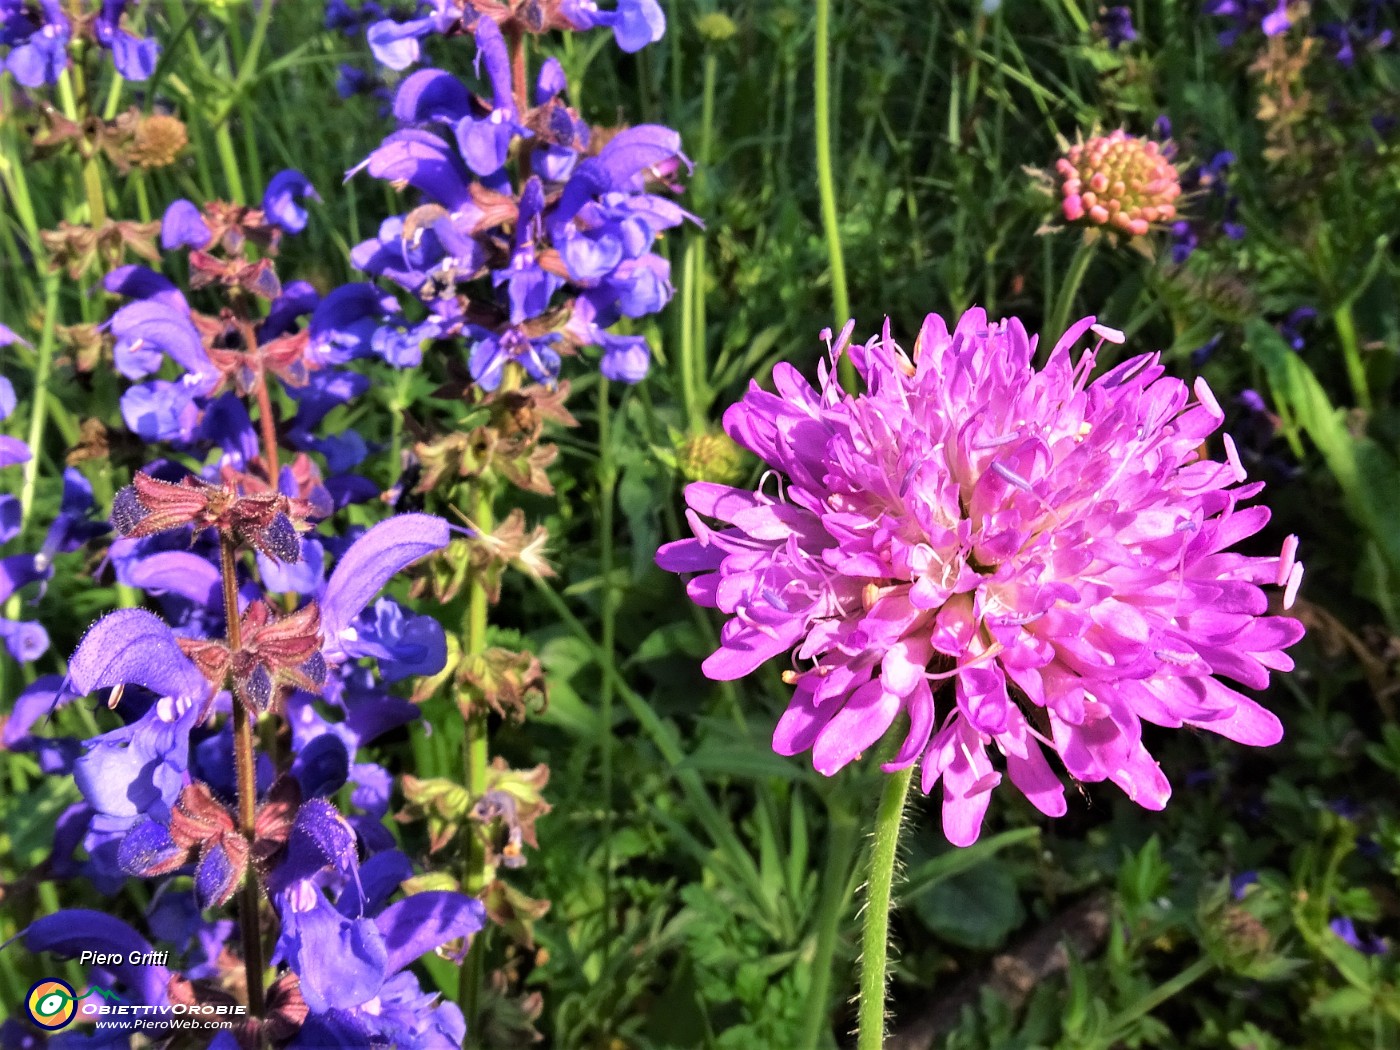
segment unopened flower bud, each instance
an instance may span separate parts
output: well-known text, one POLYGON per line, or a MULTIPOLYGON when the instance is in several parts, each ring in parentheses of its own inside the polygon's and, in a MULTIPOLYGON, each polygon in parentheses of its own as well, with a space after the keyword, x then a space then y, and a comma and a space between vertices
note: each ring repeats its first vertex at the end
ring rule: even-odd
POLYGON ((1133 136, 1120 129, 1074 145, 1055 163, 1062 213, 1067 221, 1092 226, 1105 226, 1129 237, 1145 235, 1153 225, 1171 221, 1176 215, 1175 199, 1181 194, 1178 173, 1159 143, 1133 136))
POLYGON ((736 443, 723 433, 707 433, 685 439, 677 449, 677 466, 687 481, 705 481, 723 484, 733 484, 741 480, 745 472, 744 453, 736 443))

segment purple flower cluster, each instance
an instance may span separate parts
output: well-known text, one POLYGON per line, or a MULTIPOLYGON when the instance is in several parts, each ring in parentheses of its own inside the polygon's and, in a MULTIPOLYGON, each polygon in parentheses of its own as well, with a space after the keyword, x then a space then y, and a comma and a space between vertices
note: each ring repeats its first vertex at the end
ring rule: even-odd
MULTIPOLYGON (((95 973, 135 1005, 205 1007, 231 1001, 222 989, 248 986, 249 1019, 211 1045, 444 1047, 462 1044, 465 1020, 457 1006, 422 990, 407 964, 472 936, 486 921, 483 903, 459 892, 433 891, 392 899, 415 867, 385 825, 393 779, 364 749, 420 716, 386 684, 444 669, 447 641, 437 620, 411 612, 380 592, 404 567, 447 546, 451 529, 441 517, 401 514, 370 527, 317 535, 315 525, 345 503, 377 494, 368 482, 343 473, 366 454, 356 435, 317 436, 327 412, 362 393, 369 381, 338 366, 345 358, 313 352, 304 320, 318 304, 309 285, 282 286, 270 259, 281 236, 304 228, 312 189, 296 171, 272 179, 260 209, 178 201, 166 211, 161 232, 166 249, 188 248, 192 288, 223 288, 229 304, 215 315, 192 311, 184 292, 153 269, 127 266, 108 276, 106 287, 131 299, 107 324, 117 372, 138 382, 122 398, 122 412, 137 433, 172 450, 117 493, 110 518, 119 535, 108 555, 119 581, 148 595, 153 607, 113 611, 90 628, 69 663, 68 678, 42 677, 19 697, 2 730, 6 749, 31 752, 45 773, 72 776, 82 796, 59 817, 49 869, 56 878, 82 877, 112 895, 131 877, 160 880, 146 923, 177 961, 168 967, 111 966, 95 973), (35 732, 53 708, 97 694, 120 723, 85 741, 35 732), (227 943, 235 924, 203 916, 238 897, 242 958, 227 943), (277 748, 258 754, 251 727, 260 718, 281 723, 277 748), (298 407, 290 420, 278 421, 270 391, 275 381, 298 407), (268 962, 278 976, 263 989, 264 930, 272 917, 268 962), (282 443, 298 451, 290 465, 279 465, 282 443), (332 801, 344 788, 350 803, 342 813, 332 801), (331 476, 324 479, 310 452, 323 457, 331 476), (267 254, 250 262, 250 245, 267 254)), ((21 936, 30 952, 151 951, 145 936, 117 918, 67 910, 33 923, 21 936)), ((91 493, 72 470, 61 514, 39 554, 3 560, 7 591, 45 577, 52 559, 107 528, 90 520, 91 493)), ((0 464, 20 463, 29 450, 0 438, 0 464)), ((7 541, 18 513, 8 495, 0 506, 7 541)), ((0 416, 14 407, 10 384, 0 381, 0 416)), ((33 625, 4 625, 11 647, 33 625)), ((48 644, 41 627, 24 652, 48 644)))
POLYGON ((1133 23, 1131 8, 1122 5, 1100 8, 1099 29, 1110 49, 1115 50, 1138 39, 1138 33, 1133 23))
POLYGON ((1217 34, 1220 46, 1228 48, 1249 29, 1258 28, 1268 37, 1279 35, 1287 31, 1293 23, 1288 12, 1288 0, 1206 0, 1203 9, 1203 14, 1228 19, 1228 25, 1217 34))
MULTIPOLYGON (((1353 65, 1359 52, 1382 50, 1395 40, 1395 29, 1386 22, 1393 21, 1393 0, 1355 0, 1349 18, 1318 23, 1311 31, 1313 35, 1326 40, 1332 45, 1335 59, 1346 68, 1353 65)), ((1227 19, 1228 23, 1218 36, 1219 45, 1229 48, 1246 33, 1257 28, 1267 37, 1279 36, 1296 25, 1288 0, 1207 0, 1203 10, 1205 14, 1227 19)))
POLYGON ((1302 578, 1293 536, 1280 557, 1250 557, 1227 551, 1265 526, 1268 508, 1240 506, 1263 486, 1249 483, 1229 435, 1224 464, 1202 458, 1199 449, 1224 418, 1203 379, 1192 388, 1165 375, 1157 354, 1134 357, 1090 383, 1096 349, 1073 361, 1070 348, 1092 327, 1101 340, 1121 341, 1121 334, 1083 319, 1058 342, 1043 370, 1033 369, 1034 343, 1016 320, 994 324, 975 308, 951 331, 931 314, 908 356, 888 333, 847 350, 848 325, 814 389, 789 365, 775 367, 773 393, 756 385, 723 418, 728 435, 769 464, 757 492, 698 482, 685 490, 694 537, 667 545, 657 555, 663 569, 695 574, 686 587, 692 599, 731 616, 703 670, 713 679, 741 678, 770 658, 793 650, 794 668, 783 677, 797 689, 773 736, 779 754, 812 750, 815 769, 830 776, 877 743, 902 714, 909 732, 886 771, 922 762, 924 791, 943 780, 943 829, 955 845, 975 841, 1000 773, 986 751, 993 745, 1012 783, 1048 816, 1066 812, 1064 789, 1042 751, 1047 747, 1079 781, 1111 780, 1145 808, 1164 807, 1171 787, 1143 744, 1142 723, 1194 726, 1255 746, 1278 741, 1283 729, 1274 715, 1215 675, 1258 689, 1292 663, 1283 651, 1304 633, 1298 620, 1268 615, 1262 584, 1285 586, 1289 606, 1302 578), (846 395, 835 378, 835 358, 848 351, 867 392, 846 395))
MULTIPOLYGON (((30 88, 56 83, 69 63, 69 46, 76 32, 75 23, 59 0, 0 0, 0 48, 6 51, 0 58, 0 72, 9 71, 21 85, 30 88)), ((124 17, 130 0, 101 0, 100 8, 93 14, 78 21, 78 25, 102 48, 110 52, 118 74, 129 80, 145 80, 152 75, 160 53, 159 45, 154 39, 138 37, 125 28, 124 17)))
POLYGON ((150 442, 166 442, 180 452, 217 451, 219 470, 246 473, 257 467, 270 485, 269 464, 258 459, 266 451, 244 401, 272 378, 279 381, 298 409, 281 431, 281 440, 300 454, 292 466, 298 491, 334 508, 376 496, 373 484, 353 472, 370 451, 366 443, 354 429, 321 437, 320 425, 331 410, 360 396, 370 384, 366 377, 339 367, 353 355, 313 353, 306 323, 322 300, 310 285, 299 280, 283 287, 270 266, 245 263, 240 254, 219 260, 213 250, 238 252, 246 240, 260 240, 272 247, 282 234, 302 231, 308 218, 303 201, 317 196, 301 173, 288 170, 271 178, 260 210, 239 209, 216 203, 201 210, 185 199, 171 203, 162 220, 161 239, 165 249, 190 248, 191 265, 201 280, 237 283, 268 302, 267 314, 244 324, 231 315, 207 315, 192 310, 184 294, 162 275, 142 265, 124 266, 105 277, 104 288, 134 300, 117 311, 108 323, 118 373, 137 382, 121 395, 121 412, 129 430, 150 442), (178 366, 179 378, 153 378, 168 361, 178 366), (329 475, 323 478, 306 453, 323 455, 329 475))
POLYGON ((563 354, 588 346, 600 347, 602 374, 629 383, 643 378, 649 366, 649 350, 643 338, 606 331, 623 318, 641 318, 662 309, 672 295, 668 262, 653 250, 659 234, 693 218, 665 195, 685 158, 675 131, 650 124, 607 133, 589 127, 563 99, 567 83, 559 63, 549 58, 538 72, 532 101, 515 96, 525 55, 512 53, 496 21, 480 16, 474 23, 478 72, 483 68, 490 95, 475 97, 455 75, 436 69, 418 70, 401 83, 393 107, 400 126, 355 169, 421 193, 422 204, 381 224, 377 236, 354 247, 351 260, 359 269, 417 298, 427 315, 412 321, 396 297, 369 283, 350 284, 330 294, 311 320, 312 348, 317 354, 354 356, 370 350, 398 367, 416 366, 426 340, 459 336, 468 342, 470 375, 483 389, 496 389, 508 364, 517 365, 537 382, 555 381, 563 354))
MULTIPOLYGON (((496 0, 426 0, 417 17, 402 23, 386 18, 369 26, 366 35, 376 59, 391 70, 402 71, 420 61, 422 38, 429 36, 478 35, 482 21, 490 21, 505 32, 537 34, 551 30, 584 31, 600 26, 611 29, 620 48, 633 53, 664 36, 666 20, 657 0, 618 0, 615 10, 602 10, 595 0, 533 0, 526 4, 496 0)), ((344 7, 336 0, 331 6, 344 7)))
POLYGON ((385 10, 373 0, 367 0, 358 7, 353 6, 345 0, 327 0, 324 23, 326 29, 339 32, 346 36, 354 36, 360 33, 369 25, 385 19, 385 10))
MULTIPOLYGON (((6 605, 11 597, 33 584, 46 585, 53 575, 55 556, 75 551, 90 540, 106 532, 106 525, 92 519, 94 507, 91 487, 81 473, 71 467, 64 471, 63 491, 59 513, 51 524, 39 552, 14 553, 0 558, 0 606, 6 605)), ((34 661, 49 649, 49 636, 40 622, 0 616, 0 639, 13 659, 21 663, 34 661)), ((7 482, 6 491, 0 494, 0 548, 20 536, 22 520, 21 499, 8 490, 19 490, 7 482)), ((0 434, 0 469, 8 473, 32 459, 32 452, 21 439, 0 434)), ((16 407, 16 394, 10 381, 0 374, 0 423, 9 417, 16 407)), ((22 341, 8 328, 0 324, 0 349, 22 341)))
POLYGON ((1238 218, 1240 203, 1238 197, 1229 188, 1227 172, 1236 159, 1233 151, 1218 151, 1209 162, 1189 170, 1183 177, 1183 188, 1188 195, 1189 207, 1197 216, 1180 218, 1171 225, 1171 259, 1174 264, 1182 265, 1200 245, 1203 239, 1222 233, 1231 240, 1238 241, 1245 237, 1246 227, 1238 218), (1203 200, 1211 201, 1214 220, 1208 221, 1200 215, 1203 200))
MULTIPOLYGON (((6 747, 37 752, 47 773, 72 773, 84 798, 61 816, 52 863, 57 875, 81 875, 111 893, 128 877, 194 876, 186 935, 162 934, 153 909, 151 927, 191 963, 182 978, 226 977, 235 960, 219 950, 232 925, 200 921, 199 911, 227 903, 245 877, 261 881, 281 928, 271 962, 290 972, 279 1022, 276 993, 268 998, 273 1022, 290 1024, 309 1009, 297 1046, 360 1046, 374 1038, 405 1046, 460 1045, 464 1025, 455 1004, 434 1002, 402 968, 418 955, 476 932, 485 921, 481 902, 456 893, 421 893, 391 905, 388 898, 414 868, 384 827, 390 777, 377 763, 356 758, 362 746, 417 717, 417 709, 379 686, 359 661, 375 658, 386 680, 441 670, 447 649, 440 625, 375 596, 394 574, 413 561, 446 545, 450 531, 443 520, 418 513, 388 519, 349 542, 298 535, 307 507, 284 496, 249 496, 189 481, 179 486, 138 474, 136 486, 119 493, 112 518, 129 537, 112 552, 126 578, 145 587, 167 611, 172 622, 141 608, 110 613, 90 629, 69 664, 70 692, 54 678, 42 679, 21 697, 4 729, 6 747), (239 794, 230 717, 235 704, 282 712, 290 727, 290 751, 278 769, 265 755, 257 768, 257 837, 250 842, 236 826, 231 810, 239 794), (102 691, 124 724, 87 741, 31 737, 36 721, 56 704, 102 691), (257 549, 257 573, 238 571, 239 633, 229 634, 217 552, 188 533, 203 526, 247 537, 257 549), (274 616, 260 595, 277 590, 301 601, 297 610, 274 616), (328 800, 348 782, 355 813, 342 817, 328 800), (270 523, 259 532, 245 527, 261 513, 270 523), (242 636, 236 651, 222 639, 242 636)), ((85 916, 65 911, 32 925, 23 937, 29 950, 70 953, 73 924, 85 916)), ((110 974, 152 1007, 179 1002, 176 980, 150 981, 117 967, 110 974)), ((145 941, 128 925, 108 918, 85 927, 84 950, 145 941)))
POLYGON ((1347 20, 1324 22, 1317 27, 1316 35, 1325 39, 1335 48, 1334 54, 1337 61, 1346 68, 1354 65, 1358 52, 1377 51, 1388 47, 1395 41, 1395 29, 1385 23, 1388 13, 1393 24, 1395 16, 1395 6, 1391 0, 1361 0, 1361 9, 1347 20))
MULTIPOLYGON (((378 99, 382 116, 389 113, 392 95, 380 72, 367 70, 353 63, 341 63, 337 70, 336 93, 343 99, 364 95, 378 99)), ((359 7, 353 7, 345 0, 329 0, 326 6, 324 24, 326 29, 339 32, 348 37, 358 36, 368 25, 385 20, 385 10, 373 0, 368 0, 359 7)))

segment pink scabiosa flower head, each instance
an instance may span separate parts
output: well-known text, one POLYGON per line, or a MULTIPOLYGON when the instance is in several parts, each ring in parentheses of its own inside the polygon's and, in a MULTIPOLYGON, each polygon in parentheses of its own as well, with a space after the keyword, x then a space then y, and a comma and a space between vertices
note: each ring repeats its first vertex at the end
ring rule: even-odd
POLYGON ((1057 190, 1063 215, 1068 222, 1110 230, 1127 237, 1143 236, 1156 224, 1168 223, 1177 215, 1175 202, 1181 193, 1179 175, 1162 144, 1132 135, 1121 129, 1069 146, 1055 165, 1057 190))
MULTIPOLYGON (((1045 752, 1081 781, 1111 780, 1145 808, 1162 809, 1171 788, 1142 742, 1142 723, 1198 727, 1253 746, 1273 744, 1283 733, 1277 718, 1216 675, 1257 690, 1292 663, 1284 651, 1304 633, 1298 620, 1268 614, 1264 583, 1296 592, 1301 573, 1291 539, 1280 557, 1252 557, 1228 551, 1268 522, 1267 508, 1240 506, 1263 486, 1249 482, 1227 436, 1227 463, 1204 458, 1200 450, 1224 416, 1203 379, 1192 387, 1165 375, 1157 354, 1140 355, 1091 381, 1097 347, 1122 335, 1084 319, 1060 340, 1042 371, 1033 367, 1034 342, 1017 320, 995 323, 974 308, 950 332, 940 316, 928 316, 909 355, 885 332, 849 352, 866 391, 846 394, 823 361, 815 390, 791 365, 776 366, 773 393, 754 385, 724 416, 726 432, 770 466, 755 492, 699 481, 685 490, 694 537, 663 546, 656 559, 665 570, 691 574, 688 595, 731 616, 703 672, 720 681, 742 677, 770 658, 793 650, 793 695, 772 742, 782 755, 811 750, 816 770, 830 776, 874 745, 903 714, 909 730, 886 772, 921 761, 924 792, 942 780, 944 833, 959 846, 977 839, 992 789, 1005 777, 1047 816, 1066 812, 1065 789, 1045 752), (1072 348, 1092 328, 1100 342, 1074 359, 1072 348)), ((833 361, 846 349, 850 325, 832 350, 833 361)))

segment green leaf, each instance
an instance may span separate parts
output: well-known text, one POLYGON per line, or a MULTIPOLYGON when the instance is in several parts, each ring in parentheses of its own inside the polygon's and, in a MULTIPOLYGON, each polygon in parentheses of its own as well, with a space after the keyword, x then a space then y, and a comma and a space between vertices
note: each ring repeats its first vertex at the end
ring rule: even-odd
POLYGON ((1341 489, 1349 515, 1370 534, 1393 573, 1400 573, 1400 530, 1394 529, 1394 522, 1400 519, 1400 469, 1393 457, 1368 437, 1355 437, 1348 431, 1342 410, 1335 407, 1310 369, 1269 324, 1256 320, 1246 327, 1246 347, 1264 366, 1276 397, 1287 404, 1289 411, 1316 446, 1341 489))
POLYGON ((1019 898, 1016 881, 1009 867, 1002 863, 993 861, 979 865, 954 877, 940 882, 918 895, 912 902, 916 913, 928 928, 945 941, 972 949, 989 950, 999 947, 1024 918, 1024 911, 1019 898))
POLYGON ((685 620, 664 625, 651 632, 636 648, 623 666, 630 667, 638 663, 670 657, 678 654, 699 661, 709 654, 710 646, 694 620, 685 620))
POLYGON ((708 738, 688 757, 680 764, 679 768, 693 770, 711 776, 728 776, 744 779, 762 779, 772 777, 793 780, 804 774, 794 761, 780 756, 768 749, 745 746, 736 747, 733 743, 708 738))
POLYGON ((1310 1012, 1315 1016, 1331 1018, 1349 1017, 1370 1011, 1373 997, 1369 993, 1353 987, 1344 987, 1312 1005, 1310 1012))
POLYGON ((916 865, 910 870, 899 891, 902 896, 910 900, 946 880, 957 876, 982 864, 1006 848, 1025 842, 1037 842, 1040 832, 1038 827, 1024 827, 1006 831, 979 841, 965 848, 951 848, 937 856, 916 865))

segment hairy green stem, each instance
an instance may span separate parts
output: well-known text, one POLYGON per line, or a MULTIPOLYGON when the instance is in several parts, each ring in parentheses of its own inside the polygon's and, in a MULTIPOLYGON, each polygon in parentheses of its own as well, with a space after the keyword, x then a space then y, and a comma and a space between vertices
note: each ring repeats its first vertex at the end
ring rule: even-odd
POLYGON ((817 939, 808 971, 811 975, 803 1031, 798 1045, 815 1050, 831 1043, 831 1026, 830 997, 841 923, 849 903, 847 889, 851 874, 852 860, 858 846, 858 825, 852 814, 834 800, 829 807, 829 834, 826 865, 817 912, 817 939))
MULTIPOLYGON (((835 195, 832 165, 830 79, 830 0, 816 0, 816 26, 814 96, 816 132, 816 160, 819 192, 830 266, 835 329, 839 329, 851 316, 835 195)), ((854 390, 856 383, 854 369, 849 356, 843 355, 839 368, 841 384, 848 390, 854 390)))
MULTIPOLYGON (((250 866, 244 878, 239 914, 246 977, 249 1012, 255 1017, 261 1017, 264 1011, 263 958, 259 913, 261 894, 255 870, 250 866)), ((233 700, 233 727, 239 828, 251 848, 255 840, 256 803, 255 754, 252 720, 242 700, 236 694, 233 700)), ((229 534, 220 534, 221 575, 229 652, 236 653, 242 650, 236 572, 236 542, 229 534)))
POLYGON ((879 802, 872 846, 862 940, 862 954, 858 1014, 858 1050, 881 1050, 884 1038, 890 908, 899 834, 913 770, 912 766, 888 776, 879 802))

